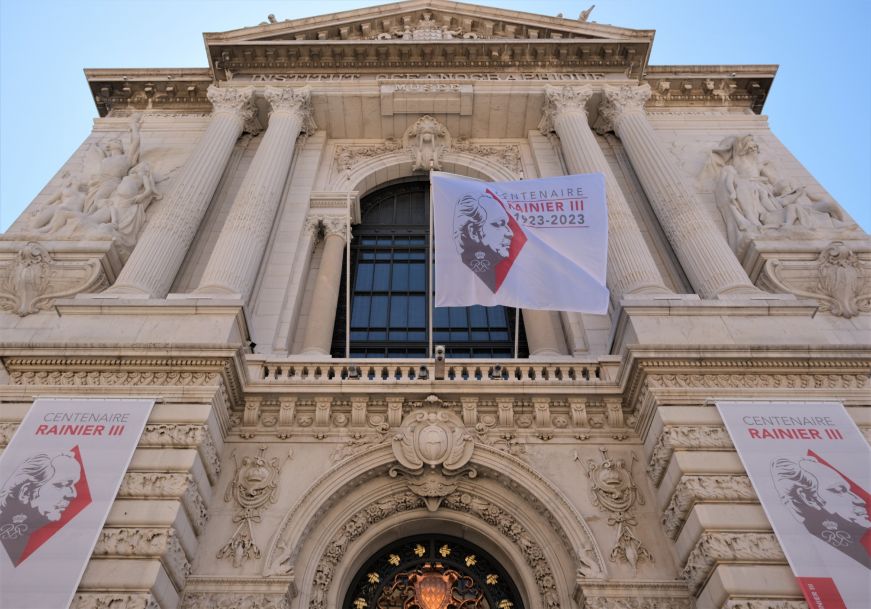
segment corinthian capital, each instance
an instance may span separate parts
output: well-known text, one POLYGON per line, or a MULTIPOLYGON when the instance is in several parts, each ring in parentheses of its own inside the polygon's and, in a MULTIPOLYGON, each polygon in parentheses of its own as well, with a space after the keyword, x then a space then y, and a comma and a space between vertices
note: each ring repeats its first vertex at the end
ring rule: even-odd
POLYGON ((582 113, 586 119, 586 105, 593 93, 593 89, 589 86, 577 87, 559 87, 548 85, 545 89, 545 101, 542 118, 539 124, 540 131, 546 135, 554 130, 554 119, 562 113, 571 112, 582 113))
POLYGON ((605 124, 598 130, 609 131, 613 129, 620 117, 629 112, 644 112, 644 105, 651 96, 651 89, 647 83, 639 86, 604 86, 603 91, 603 99, 600 109, 601 121, 605 124))
POLYGON ((251 121, 254 117, 256 113, 256 108, 253 102, 254 87, 236 88, 222 88, 215 85, 210 85, 207 91, 207 97, 213 105, 213 111, 215 114, 224 113, 233 114, 245 122, 251 121))
POLYGON ((343 216, 336 216, 326 215, 321 218, 321 221, 324 228, 324 233, 325 237, 333 236, 333 235, 341 237, 344 240, 347 236, 346 232, 348 224, 348 219, 343 216))
POLYGON ((282 114, 297 115, 302 119, 303 129, 307 134, 313 133, 316 127, 312 117, 311 98, 311 90, 309 86, 297 89, 273 87, 265 88, 264 96, 271 106, 273 115, 282 114))

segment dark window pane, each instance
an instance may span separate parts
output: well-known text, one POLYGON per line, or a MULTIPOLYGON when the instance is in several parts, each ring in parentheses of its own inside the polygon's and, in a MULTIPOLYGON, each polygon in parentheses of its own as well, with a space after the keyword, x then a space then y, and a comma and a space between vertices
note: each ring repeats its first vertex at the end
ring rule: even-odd
POLYGON ((408 328, 426 328, 426 296, 410 296, 408 299, 408 328))
POLYGON ((389 278, 390 264, 379 263, 374 265, 374 274, 372 288, 375 291, 387 291, 389 288, 389 278))
POLYGON ((404 291, 408 290, 409 280, 409 264, 394 262, 392 269, 392 279, 391 290, 396 291, 404 291))
POLYGON ((387 310, 388 296, 373 296, 371 301, 370 320, 370 327, 375 328, 384 328, 387 324, 387 310))
POLYGON ((370 297, 366 296, 354 296, 352 304, 351 326, 354 328, 368 328, 370 301, 370 297))
POLYGON ((374 271, 372 263, 362 263, 357 266, 357 274, 355 280, 355 291, 370 291, 372 288, 373 275, 374 271))
POLYGON ((393 328, 406 327, 408 318, 408 297, 397 295, 391 297, 390 308, 390 327, 393 328))

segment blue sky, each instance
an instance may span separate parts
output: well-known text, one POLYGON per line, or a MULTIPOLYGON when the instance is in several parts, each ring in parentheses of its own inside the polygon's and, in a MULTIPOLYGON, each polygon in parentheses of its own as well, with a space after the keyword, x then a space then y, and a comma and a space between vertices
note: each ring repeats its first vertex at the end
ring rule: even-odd
MULTIPOLYGON (((595 1, 591 20, 623 27, 657 30, 651 64, 780 64, 780 68, 765 107, 773 131, 838 202, 870 233, 871 223, 871 0, 838 0, 828 3, 806 0, 584 0, 486 0, 505 9, 573 17, 595 1)), ((279 20, 316 15, 377 4, 377 0, 264 1, 248 0, 46 0, 39 2, 0 0, 0 232, 8 227, 88 135, 96 110, 82 72, 83 68, 142 67, 205 67, 207 63, 201 32, 229 30, 261 23, 272 12, 279 20)))

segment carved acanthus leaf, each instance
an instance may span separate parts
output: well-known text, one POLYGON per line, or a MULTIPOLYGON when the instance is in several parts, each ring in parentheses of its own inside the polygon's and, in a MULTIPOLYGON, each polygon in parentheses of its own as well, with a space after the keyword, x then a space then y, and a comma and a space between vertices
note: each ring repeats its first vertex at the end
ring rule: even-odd
POLYGON ((392 138, 388 138, 383 143, 359 146, 360 145, 340 145, 336 147, 335 155, 337 167, 344 172, 349 172, 360 162, 402 149, 402 142, 392 138))
POLYGON ((666 426, 658 438, 652 452, 648 465, 647 471, 652 481, 658 486, 661 482, 675 448, 692 449, 726 449, 734 447, 724 427, 699 425, 701 426, 666 426))
POLYGON ((124 557, 143 556, 159 557, 164 564, 170 576, 179 587, 183 588, 191 570, 191 566, 173 529, 151 528, 106 528, 101 531, 93 553, 98 556, 120 556, 124 557))
POLYGON ((458 138, 453 141, 452 150, 490 159, 498 165, 507 169, 517 176, 522 175, 522 168, 520 150, 517 145, 510 144, 506 145, 484 144, 475 143, 466 138, 458 138))
POLYGON ((684 475, 677 484, 671 499, 662 516, 662 523, 666 533, 672 540, 676 539, 692 506, 696 503, 708 501, 746 503, 758 500, 748 477, 743 475, 684 475))
POLYGON ((693 594, 697 594, 713 568, 720 562, 724 561, 762 563, 781 563, 785 562, 785 556, 774 534, 765 532, 706 532, 701 537, 687 559, 682 575, 693 594))
POLYGON ((639 86, 632 85, 626 86, 604 86, 603 91, 603 101, 599 110, 600 120, 597 125, 597 129, 601 132, 611 131, 618 120, 624 113, 633 112, 643 112, 645 104, 651 95, 651 87, 646 83, 639 86))
POLYGON ((539 124, 539 131, 546 136, 555 130, 555 121, 558 116, 565 113, 580 113, 586 121, 587 114, 586 105, 594 92, 590 86, 578 87, 558 86, 546 85, 545 90, 545 101, 542 118, 539 124))

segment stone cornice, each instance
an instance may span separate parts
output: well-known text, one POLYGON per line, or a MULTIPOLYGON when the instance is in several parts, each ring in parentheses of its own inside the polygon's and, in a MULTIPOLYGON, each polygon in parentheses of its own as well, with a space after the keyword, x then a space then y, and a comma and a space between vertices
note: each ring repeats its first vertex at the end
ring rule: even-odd
POLYGON ((133 69, 85 69, 85 75, 99 114, 104 117, 114 108, 134 107, 140 109, 169 110, 183 112, 211 112, 211 104, 207 97, 207 89, 213 82, 211 70, 198 68, 161 69, 157 68, 133 69))

